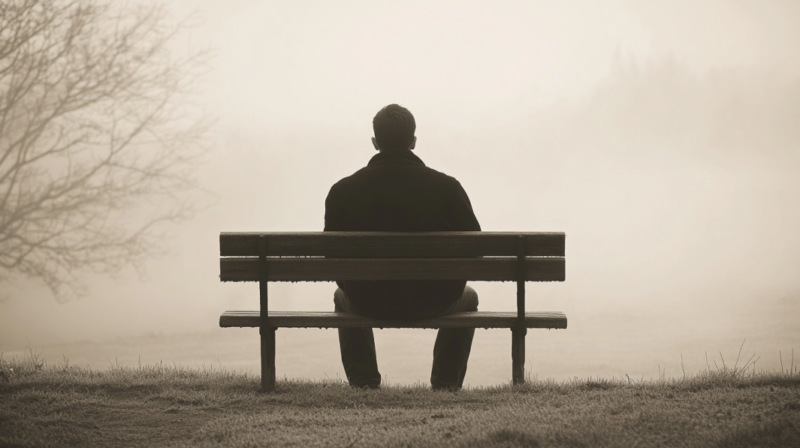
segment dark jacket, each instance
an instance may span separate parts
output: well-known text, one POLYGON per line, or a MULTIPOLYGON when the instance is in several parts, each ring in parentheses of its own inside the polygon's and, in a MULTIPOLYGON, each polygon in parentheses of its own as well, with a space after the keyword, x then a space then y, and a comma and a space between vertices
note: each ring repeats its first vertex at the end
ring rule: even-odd
MULTIPOLYGON (((480 226, 474 214, 467 194, 456 179, 429 168, 414 153, 408 151, 382 152, 373 157, 366 167, 334 184, 326 198, 325 231, 480 231, 480 226)), ((347 295, 355 311, 361 314, 380 319, 399 320, 418 319, 440 315, 462 295, 465 281, 377 281, 369 282, 339 281, 338 285, 347 295)))

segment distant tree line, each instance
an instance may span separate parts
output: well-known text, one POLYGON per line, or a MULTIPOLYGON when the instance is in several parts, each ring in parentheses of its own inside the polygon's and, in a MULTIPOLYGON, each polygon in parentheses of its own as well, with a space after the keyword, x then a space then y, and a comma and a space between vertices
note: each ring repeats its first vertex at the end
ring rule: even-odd
POLYGON ((703 153, 721 158, 761 154, 780 158, 800 156, 800 125, 800 77, 777 69, 749 69, 736 67, 716 68, 698 74, 671 57, 641 61, 632 59, 625 61, 618 57, 607 80, 599 86, 587 102, 579 120, 581 132, 610 149, 633 153, 648 152, 703 153))

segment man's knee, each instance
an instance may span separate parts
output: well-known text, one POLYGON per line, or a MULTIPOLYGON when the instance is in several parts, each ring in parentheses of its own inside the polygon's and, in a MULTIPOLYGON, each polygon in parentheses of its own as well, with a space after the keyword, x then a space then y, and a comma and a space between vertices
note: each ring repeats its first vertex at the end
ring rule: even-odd
POLYGON ((467 285, 464 289, 462 295, 449 311, 450 312, 477 311, 479 302, 477 292, 471 287, 467 285))
POLYGON ((477 292, 470 286, 466 285, 463 295, 465 302, 465 306, 471 311, 477 311, 479 303, 478 296, 477 292))
POLYGON ((340 312, 350 312, 350 306, 349 301, 343 290, 337 288, 334 294, 335 311, 340 312))

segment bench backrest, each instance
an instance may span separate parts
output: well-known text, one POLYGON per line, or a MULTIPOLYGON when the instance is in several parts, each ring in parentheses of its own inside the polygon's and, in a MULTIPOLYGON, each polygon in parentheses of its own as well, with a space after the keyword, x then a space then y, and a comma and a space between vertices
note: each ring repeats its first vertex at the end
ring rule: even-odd
POLYGON ((518 232, 366 232, 230 233, 220 233, 220 280, 225 281, 293 281, 378 280, 462 280, 485 281, 565 281, 565 233, 518 232))

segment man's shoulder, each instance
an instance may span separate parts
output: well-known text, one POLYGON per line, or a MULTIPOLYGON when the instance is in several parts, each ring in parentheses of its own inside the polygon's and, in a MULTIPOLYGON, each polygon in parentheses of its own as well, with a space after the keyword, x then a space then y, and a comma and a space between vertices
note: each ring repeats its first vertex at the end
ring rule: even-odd
POLYGON ((453 183, 458 183, 457 179, 454 177, 424 165, 425 170, 431 176, 446 182, 453 183))
MULTIPOLYGON (((350 175, 341 179, 333 184, 332 188, 352 186, 358 186, 364 183, 372 181, 376 178, 379 178, 388 171, 393 171, 397 167, 389 167, 377 165, 369 165, 362 168, 350 175)), ((421 164, 417 165, 410 165, 403 168, 412 171, 415 177, 421 180, 433 181, 445 185, 454 187, 460 185, 457 179, 445 173, 421 164)))
POLYGON ((425 166, 424 168, 427 176, 443 193, 447 192, 448 195, 454 193, 452 192, 463 190, 463 188, 458 180, 454 177, 429 167, 425 166))
POLYGON ((348 176, 345 177, 334 183, 331 187, 329 195, 339 191, 340 191, 349 187, 354 186, 360 183, 361 173, 367 168, 365 167, 348 176))

